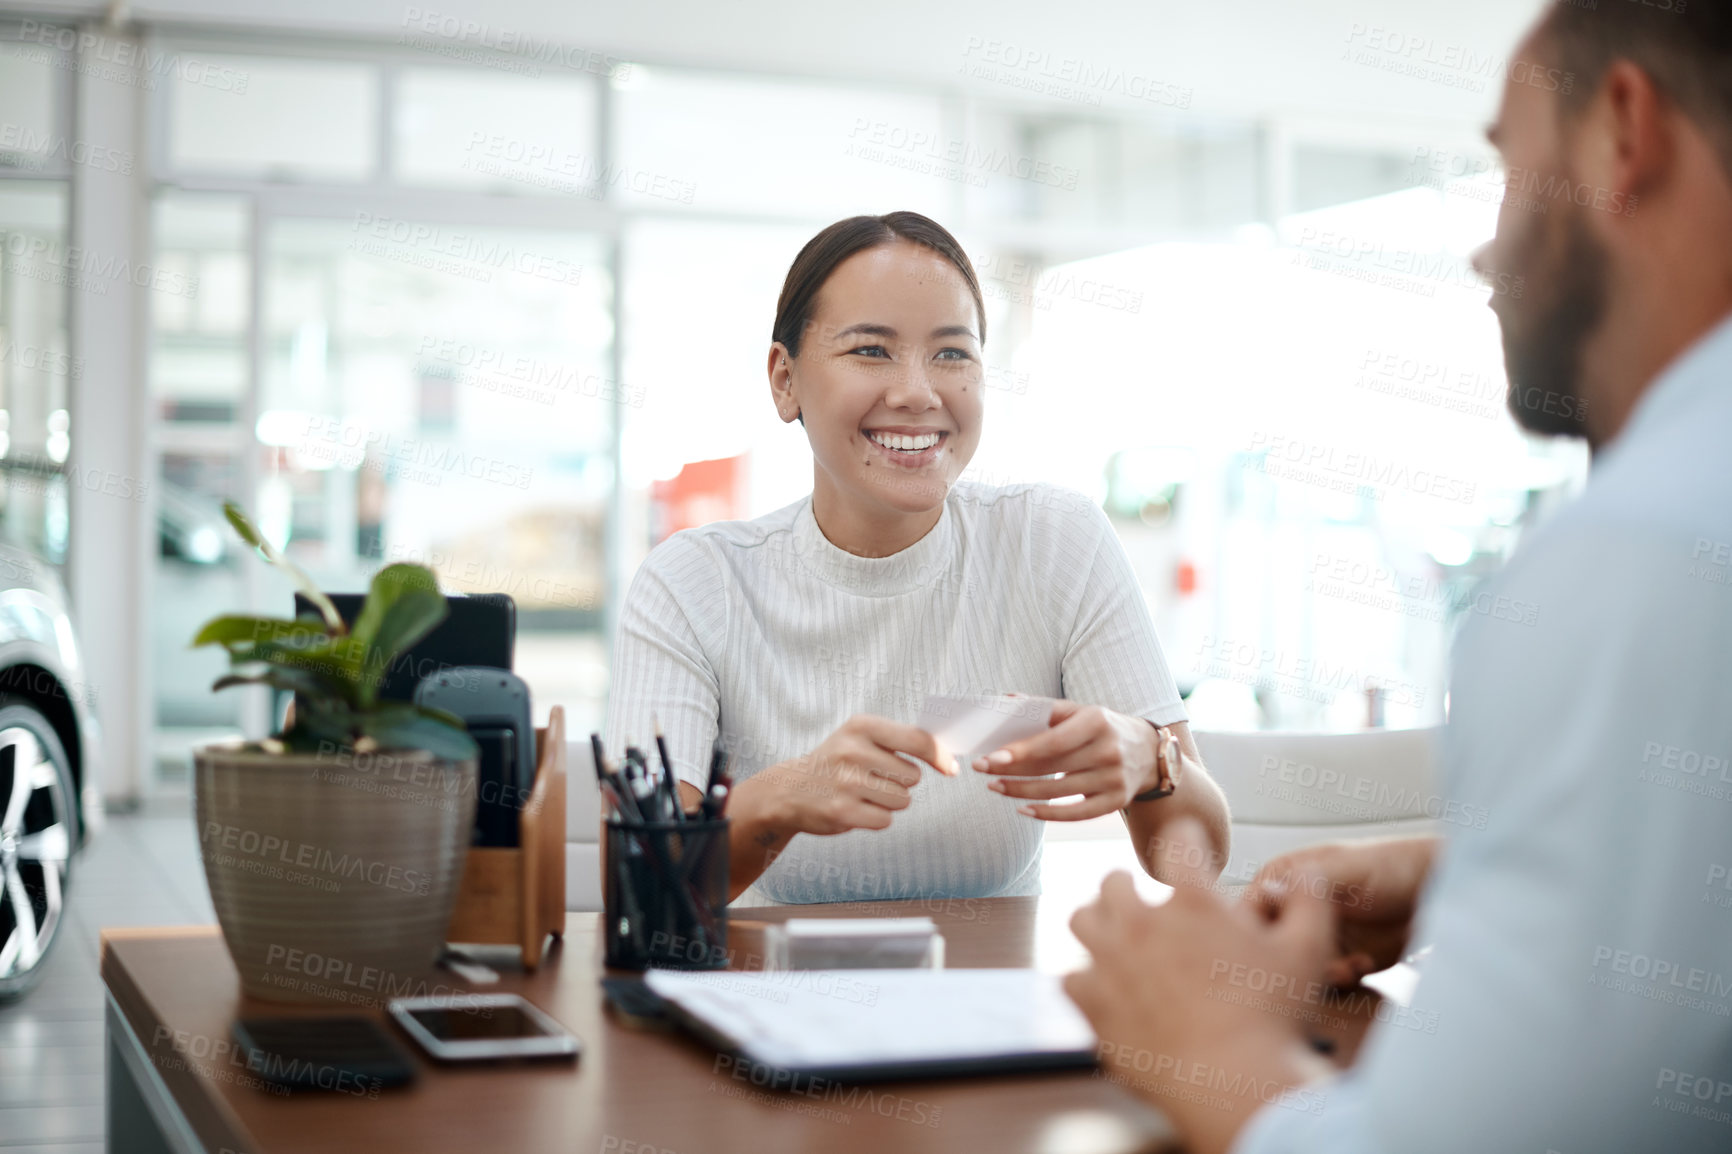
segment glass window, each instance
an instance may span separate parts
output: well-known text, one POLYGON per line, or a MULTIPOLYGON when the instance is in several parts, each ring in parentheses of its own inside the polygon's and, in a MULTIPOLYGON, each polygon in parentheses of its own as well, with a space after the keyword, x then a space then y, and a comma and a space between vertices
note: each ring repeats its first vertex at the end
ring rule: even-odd
POLYGON ((1293 148, 1292 197, 1295 211, 1302 213, 1329 206, 1370 198, 1422 183, 1411 158, 1390 152, 1363 151, 1316 145, 1303 145, 1293 148))
POLYGON ((0 487, 0 538, 59 565, 64 560, 69 528, 68 496, 63 475, 70 453, 69 387, 82 372, 82 362, 71 355, 66 313, 67 283, 73 276, 67 244, 67 189, 60 181, 0 180, 0 487))
POLYGON ((246 197, 165 191, 153 205, 152 230, 158 266, 195 279, 200 291, 193 295, 153 294, 148 382, 159 421, 154 438, 160 454, 156 492, 157 560, 151 612, 151 660, 156 721, 155 768, 158 783, 185 781, 191 749, 206 742, 240 735, 246 691, 210 692, 211 684, 227 670, 227 658, 217 649, 187 647, 196 630, 215 613, 247 611, 250 585, 269 578, 248 570, 257 561, 238 546, 220 508, 225 500, 246 497, 245 441, 238 423, 248 383, 250 209, 246 197))
POLYGON ((169 161, 176 169, 286 179, 360 180, 375 171, 379 74, 373 65, 285 58, 202 54, 185 56, 170 73, 169 161))
POLYGON ((225 444, 164 446, 161 452, 156 498, 157 561, 150 612, 151 652, 156 724, 155 766, 158 783, 184 782, 190 767, 190 751, 210 741, 240 736, 244 689, 212 693, 211 685, 228 671, 228 660, 218 647, 189 648, 197 629, 218 613, 248 611, 250 582, 260 579, 247 568, 260 564, 250 551, 237 542, 222 513, 222 503, 246 492, 240 450, 225 444))
POLYGON ((598 198, 603 176, 596 148, 596 90, 588 79, 525 78, 489 75, 450 69, 419 69, 404 71, 398 78, 394 148, 395 177, 404 182, 478 188, 513 194, 567 194, 598 198))
POLYGON ((564 703, 574 726, 597 724, 605 678, 605 644, 600 634, 605 583, 605 529, 613 482, 612 437, 617 408, 634 403, 632 392, 610 377, 613 287, 602 240, 589 234, 388 220, 372 212, 362 220, 286 220, 273 223, 266 238, 264 379, 256 437, 268 456, 254 509, 262 528, 328 589, 362 590, 378 566, 397 560, 428 564, 454 592, 509 592, 517 602, 520 652, 540 710, 564 703))
POLYGON ((1201 727, 1345 728, 1434 724, 1443 718, 1447 648, 1452 628, 1481 605, 1469 595, 1475 580, 1496 567, 1551 494, 1580 480, 1586 458, 1522 435, 1503 409, 1505 385, 1498 331, 1466 256, 1491 231, 1496 205, 1419 188, 1283 221, 1291 246, 1164 244, 1055 267, 1035 275, 1030 290, 1050 304, 1034 311, 1027 395, 1002 397, 980 456, 986 469, 1073 485, 1100 497, 1116 521, 1182 684, 1193 689, 1192 720, 1201 727))
POLYGON ((40 46, 0 43, 0 118, 0 167, 21 168, 36 171, 63 166, 69 162, 70 144, 61 140, 54 117, 53 60, 56 50, 40 46))
POLYGON ((616 79, 614 134, 620 162, 609 175, 609 197, 629 206, 662 207, 685 205, 757 215, 840 216, 905 208, 954 219, 964 189, 973 179, 989 178, 962 154, 967 141, 946 130, 937 99, 861 88, 691 74, 633 66, 627 77, 616 79))
POLYGON ((1230 236, 1236 228, 1260 218, 1261 163, 1259 138, 1250 124, 1184 130, 1132 124, 1126 124, 1112 141, 1117 151, 1111 166, 1118 178, 1108 184, 1109 196, 1118 203, 1102 203, 1103 215, 1138 227, 1158 229, 1168 234, 1230 236))
POLYGON ((814 230, 795 226, 759 226, 662 220, 637 222, 627 232, 624 258, 625 376, 643 402, 626 410, 623 460, 634 516, 625 533, 628 569, 670 531, 669 510, 655 504, 655 486, 673 481, 688 463, 737 459, 741 469, 735 485, 711 504, 705 520, 754 517, 772 511, 810 491, 813 465, 800 427, 781 424, 771 403, 764 369, 777 298, 789 263, 814 230))
POLYGON ((1011 107, 979 108, 970 118, 965 153, 977 174, 992 177, 968 182, 969 214, 990 219, 1013 218, 1097 229, 1106 226, 1140 229, 1175 237, 1210 232, 1224 236, 1258 216, 1258 142, 1250 124, 1211 124, 1204 128, 1112 118, 1076 112, 1058 113, 1011 107))
POLYGON ((230 422, 236 418, 247 380, 248 260, 250 209, 240 197, 171 193, 158 197, 152 220, 159 265, 198 285, 199 291, 193 295, 156 294, 152 301, 151 389, 160 417, 173 422, 230 422))

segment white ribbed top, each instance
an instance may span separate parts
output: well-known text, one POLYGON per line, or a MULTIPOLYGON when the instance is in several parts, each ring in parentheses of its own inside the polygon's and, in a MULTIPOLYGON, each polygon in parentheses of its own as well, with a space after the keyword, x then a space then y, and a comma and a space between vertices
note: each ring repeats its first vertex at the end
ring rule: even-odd
MULTIPOLYGON (((886 558, 857 557, 830 544, 814 521, 810 497, 755 521, 717 523, 676 534, 653 551, 638 571, 621 612, 608 714, 608 745, 616 756, 630 740, 650 749, 653 713, 660 719, 679 777, 700 787, 719 727, 741 781, 767 766, 810 752, 853 713, 869 713, 912 724, 927 694, 1025 694, 1085 701, 1162 724, 1185 720, 1184 708, 1126 556, 1103 512, 1080 494, 1046 485, 992 487, 963 483, 952 488, 935 529, 909 548, 886 558)), ((988 791, 985 777, 968 770, 952 779, 929 769, 889 828, 824 837, 799 834, 736 905, 1025 895, 1037 893, 1043 823, 1016 814, 1016 801, 988 791)))

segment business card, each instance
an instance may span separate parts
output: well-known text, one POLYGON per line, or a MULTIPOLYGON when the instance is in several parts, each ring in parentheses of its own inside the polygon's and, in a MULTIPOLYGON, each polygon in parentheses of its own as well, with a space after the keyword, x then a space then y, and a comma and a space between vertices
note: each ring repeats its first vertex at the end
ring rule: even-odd
POLYGON ((965 696, 929 695, 924 701, 916 722, 918 727, 932 734, 943 748, 958 758, 958 772, 968 769, 976 758, 992 753, 1010 743, 1036 735, 1048 728, 1054 702, 1051 698, 1015 695, 985 695, 965 696))

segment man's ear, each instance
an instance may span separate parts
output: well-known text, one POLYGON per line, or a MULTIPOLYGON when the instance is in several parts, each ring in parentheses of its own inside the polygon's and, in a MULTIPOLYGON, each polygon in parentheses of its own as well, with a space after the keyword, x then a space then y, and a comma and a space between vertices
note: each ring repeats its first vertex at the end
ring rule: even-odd
POLYGON ((1648 193, 1667 178, 1676 160, 1677 143, 1666 103, 1652 77, 1630 60, 1615 60, 1608 66, 1602 86, 1601 128, 1594 146, 1588 147, 1583 179, 1631 201, 1648 193))
POLYGON ((803 418, 792 378, 793 356, 781 342, 775 342, 770 349, 767 366, 770 389, 778 414, 786 424, 797 419, 803 424, 803 418))

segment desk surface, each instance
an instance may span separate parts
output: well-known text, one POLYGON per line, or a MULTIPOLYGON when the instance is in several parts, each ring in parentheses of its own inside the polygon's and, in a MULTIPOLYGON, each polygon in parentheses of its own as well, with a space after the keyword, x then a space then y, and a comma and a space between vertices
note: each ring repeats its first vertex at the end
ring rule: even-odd
MULTIPOLYGON (((769 1093, 718 1069, 714 1053, 682 1035, 629 1030, 604 1010, 597 980, 602 974, 598 914, 568 914, 566 936, 535 975, 507 971, 489 991, 519 992, 566 1025, 586 1047, 578 1064, 448 1069, 417 1056, 419 1078, 409 1089, 382 1091, 376 1100, 339 1095, 279 1097, 253 1086, 242 1060, 229 1052, 230 1025, 237 1016, 333 1012, 241 998, 237 975, 215 927, 104 933, 102 975, 117 1006, 190 1127, 208 1150, 259 1154, 393 1150, 656 1154, 724 1154, 729 1151, 1062 1151, 1071 1154, 1160 1150, 1172 1133, 1160 1114, 1109 1082, 1078 1072, 848 1086, 812 1085, 807 1094, 769 1093)), ((749 922, 825 916, 930 916, 941 925, 949 968, 1067 968, 1072 957, 1035 897, 950 903, 847 905, 740 911, 729 944, 740 968, 756 968, 763 937, 749 922)), ((461 988, 467 983, 443 970, 428 972, 428 985, 461 988)))

